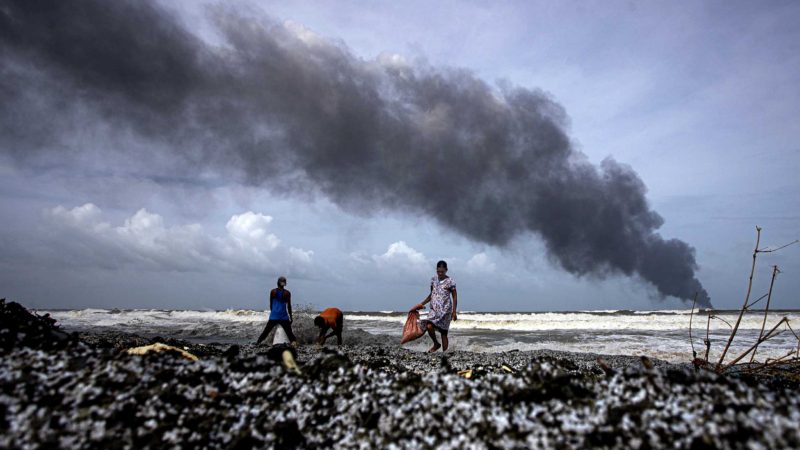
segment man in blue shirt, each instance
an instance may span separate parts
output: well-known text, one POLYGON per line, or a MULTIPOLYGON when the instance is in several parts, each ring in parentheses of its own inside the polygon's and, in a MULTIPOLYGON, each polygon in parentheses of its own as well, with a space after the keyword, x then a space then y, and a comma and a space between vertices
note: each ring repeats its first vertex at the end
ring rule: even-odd
POLYGON ((281 326, 292 344, 297 346, 297 340, 292 331, 291 324, 293 320, 292 314, 291 297, 291 292, 285 289, 286 284, 286 278, 282 276, 278 278, 277 287, 270 291, 270 315, 267 323, 262 333, 256 342, 256 345, 260 344, 277 325, 281 326))

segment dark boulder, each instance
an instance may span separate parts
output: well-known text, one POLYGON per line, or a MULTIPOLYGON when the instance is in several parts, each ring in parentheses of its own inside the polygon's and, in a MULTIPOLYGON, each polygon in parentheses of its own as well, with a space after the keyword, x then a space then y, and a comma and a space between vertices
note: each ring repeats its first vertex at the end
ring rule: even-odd
POLYGON ((6 303, 5 299, 0 299, 0 348, 4 354, 20 346, 44 350, 53 350, 62 349, 78 342, 77 335, 67 333, 59 329, 54 319, 47 314, 41 316, 31 313, 23 306, 15 302, 6 303))

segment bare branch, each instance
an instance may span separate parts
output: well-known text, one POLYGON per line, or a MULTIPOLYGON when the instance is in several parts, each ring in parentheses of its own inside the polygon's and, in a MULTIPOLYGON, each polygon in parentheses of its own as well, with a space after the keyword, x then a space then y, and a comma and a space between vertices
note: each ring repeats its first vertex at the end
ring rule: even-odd
POLYGON ((716 371, 721 371, 723 362, 735 336, 743 316, 747 308, 752 288, 752 285, 758 251, 758 247, 760 242, 761 228, 756 225, 757 239, 752 258, 752 266, 748 284, 748 288, 742 308, 725 347, 717 363, 716 371))
POLYGON ((694 348, 692 334, 692 322, 694 309, 696 304, 696 300, 698 295, 697 291, 694 296, 694 298, 692 308, 690 315, 689 333, 689 337, 692 350, 693 358, 696 358, 696 352, 694 348))
POLYGON ((751 368, 745 369, 749 372, 756 372, 779 365, 786 365, 795 363, 800 362, 800 359, 796 358, 792 358, 791 360, 787 361, 785 360, 792 354, 791 350, 787 355, 774 359, 768 358, 765 363, 751 368))
POLYGON ((786 326, 792 333, 795 337, 797 339, 800 341, 800 337, 793 329, 790 325, 787 318, 786 326))
POLYGON ((794 241, 774 249, 769 249, 769 248, 761 250, 757 250, 758 253, 769 253, 777 251, 795 244, 800 243, 800 239, 794 241))
POLYGON ((724 319, 718 316, 713 315, 709 316, 714 319, 720 320, 721 321, 728 325, 731 329, 732 327, 731 323, 724 319))
POLYGON ((758 344, 760 341, 763 334, 767 318, 772 294, 775 280, 777 275, 780 271, 777 265, 773 266, 772 276, 768 293, 767 301, 764 312, 764 317, 762 322, 762 326, 760 332, 759 337, 753 350, 750 361, 752 363, 756 355, 758 344))
POLYGON ((756 300, 748 305, 747 306, 746 308, 749 309, 753 306, 759 302, 763 299, 767 297, 769 293, 766 293, 764 294, 756 300))
POLYGON ((742 359, 757 347, 761 343, 771 338, 780 334, 783 330, 776 332, 777 328, 788 320, 786 317, 783 317, 767 334, 762 337, 752 346, 736 358, 730 363, 722 369, 718 368, 718 372, 721 372, 729 367, 734 365, 742 359))
POLYGON ((706 337, 704 341, 704 343, 706 347, 705 356, 705 361, 707 365, 709 356, 711 342, 709 336, 709 330, 710 326, 711 314, 710 313, 707 317, 707 322, 706 337))

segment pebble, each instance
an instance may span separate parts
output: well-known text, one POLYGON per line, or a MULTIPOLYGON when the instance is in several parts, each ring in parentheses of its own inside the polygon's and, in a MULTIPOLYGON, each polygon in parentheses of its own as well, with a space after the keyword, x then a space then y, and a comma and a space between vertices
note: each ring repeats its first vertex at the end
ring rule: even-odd
POLYGON ((199 356, 199 362, 188 361, 168 352, 136 356, 120 351, 132 344, 145 345, 153 340, 121 334, 71 336, 29 314, 12 330, 8 324, 23 311, 2 302, 0 319, 3 354, 0 363, 0 448, 196 448, 414 448, 473 449, 524 448, 799 448, 800 440, 797 386, 790 383, 770 384, 751 379, 718 375, 707 371, 637 358, 594 355, 547 351, 482 354, 456 351, 444 355, 412 352, 395 345, 358 343, 337 349, 302 346, 294 352, 302 374, 289 373, 268 347, 207 345, 163 341, 199 356), (457 374, 469 368, 473 372, 469 379, 457 374))

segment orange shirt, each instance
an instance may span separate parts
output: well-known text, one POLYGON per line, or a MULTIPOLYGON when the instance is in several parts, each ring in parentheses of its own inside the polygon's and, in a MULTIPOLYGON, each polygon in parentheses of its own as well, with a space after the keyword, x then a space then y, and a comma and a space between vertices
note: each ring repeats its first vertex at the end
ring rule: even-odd
POLYGON ((327 326, 334 329, 338 328, 337 323, 341 324, 343 320, 343 313, 337 308, 327 308, 318 315, 323 318, 327 326))

